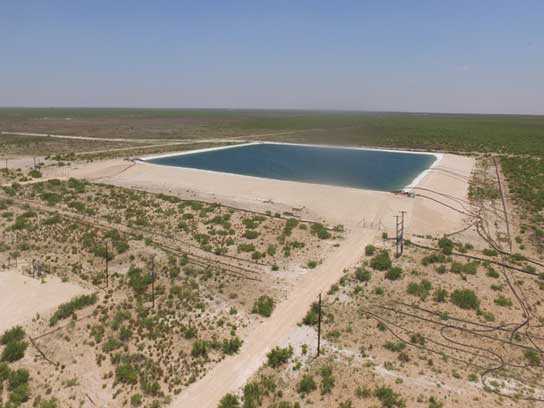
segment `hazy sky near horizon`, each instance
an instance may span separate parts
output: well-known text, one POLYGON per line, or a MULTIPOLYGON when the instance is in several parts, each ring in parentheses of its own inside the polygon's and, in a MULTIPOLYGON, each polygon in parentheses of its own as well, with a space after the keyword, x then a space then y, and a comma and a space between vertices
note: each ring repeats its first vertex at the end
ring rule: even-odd
POLYGON ((544 0, 402 1, 206 1, 61 1, 5 0, 0 3, 0 106, 65 106, 283 108, 490 113, 527 113, 544 114, 544 0))

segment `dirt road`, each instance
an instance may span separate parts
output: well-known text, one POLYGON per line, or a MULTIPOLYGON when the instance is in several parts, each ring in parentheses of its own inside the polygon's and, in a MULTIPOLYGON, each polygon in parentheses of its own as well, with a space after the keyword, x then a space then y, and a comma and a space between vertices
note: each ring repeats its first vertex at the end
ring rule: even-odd
POLYGON ((220 400, 226 393, 235 391, 245 383, 257 370, 266 359, 266 353, 275 346, 282 342, 303 318, 320 293, 326 291, 342 277, 344 269, 356 263, 363 252, 364 245, 372 241, 377 231, 362 229, 355 229, 349 233, 339 249, 328 258, 316 269, 307 273, 292 290, 289 297, 277 306, 272 315, 256 328, 244 341, 243 347, 238 355, 227 358, 216 366, 204 377, 190 386, 171 404, 172 407, 181 408, 197 407, 202 408, 215 408, 220 400))

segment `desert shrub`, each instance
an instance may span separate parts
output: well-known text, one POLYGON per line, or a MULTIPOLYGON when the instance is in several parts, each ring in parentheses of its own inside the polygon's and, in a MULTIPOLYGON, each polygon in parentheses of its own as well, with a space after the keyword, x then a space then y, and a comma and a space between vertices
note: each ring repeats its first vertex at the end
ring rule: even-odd
POLYGON ((320 239, 329 239, 331 236, 330 232, 321 224, 319 223, 316 223, 312 224, 311 229, 312 234, 316 235, 320 239))
POLYGON ((477 272, 479 265, 480 265, 479 262, 475 261, 471 262, 468 262, 465 264, 463 266, 462 272, 466 274, 468 274, 475 275, 477 272))
POLYGON ((135 293, 140 294, 144 292, 147 287, 152 281, 152 276, 149 274, 144 274, 141 268, 138 268, 131 265, 127 273, 128 283, 135 293))
POLYGON ((60 408, 56 399, 52 398, 52 399, 45 400, 41 400, 39 403, 38 407, 41 408, 60 408))
POLYGON ((500 277, 499 273, 493 268, 489 266, 487 269, 486 276, 493 278, 495 278, 495 279, 500 277))
POLYGON ((486 248, 483 250, 483 254, 490 257, 493 257, 498 255, 497 251, 493 249, 486 248))
POLYGON ((49 323, 51 327, 56 324, 60 320, 67 318, 73 314, 77 310, 79 310, 91 305, 95 304, 97 300, 96 294, 92 294, 90 295, 82 295, 74 298, 70 301, 66 303, 60 305, 57 310, 50 319, 49 323))
POLYGON ((329 366, 324 366, 320 368, 321 382, 321 393, 322 395, 330 393, 334 387, 335 383, 335 379, 332 372, 332 368, 329 366))
POLYGON ((442 288, 439 288, 434 291, 434 293, 433 298, 436 302, 441 303, 445 302, 447 300, 448 294, 447 290, 442 288))
POLYGON ((251 252, 255 251, 255 246, 252 244, 247 244, 243 243, 238 245, 238 252, 251 252))
POLYGON ((25 383, 18 386, 11 391, 9 397, 9 402, 14 405, 10 405, 16 407, 18 406, 29 400, 30 395, 29 388, 27 383, 25 383))
POLYGON ((407 289, 407 293, 412 295, 417 296, 422 300, 424 300, 427 298, 432 287, 432 284, 427 280, 423 279, 420 283, 412 282, 408 285, 407 289))
POLYGON ((316 390, 317 387, 315 382, 312 376, 308 374, 305 374, 302 378, 297 387, 297 390, 299 394, 303 397, 315 390, 316 390))
POLYGON ((2 352, 0 359, 1 361, 12 362, 22 359, 28 346, 27 342, 21 341, 13 340, 8 342, 2 352))
POLYGON ((266 295, 261 295, 255 302, 252 309, 252 313, 256 313, 264 317, 270 317, 274 308, 274 300, 270 296, 266 295))
POLYGON ((18 369, 14 371, 11 371, 9 375, 8 380, 9 385, 8 386, 9 390, 13 390, 18 387, 24 384, 27 384, 29 380, 30 376, 28 370, 24 369, 18 369))
POLYGON ((471 309, 478 310, 480 302, 473 290, 467 289, 457 289, 453 291, 450 297, 451 302, 457 306, 463 309, 471 309))
POLYGON ((5 345, 6 344, 13 341, 21 341, 25 337, 25 333, 24 329, 20 326, 16 326, 4 332, 2 336, 0 338, 0 343, 5 345))
POLYGON ((419 333, 418 333, 411 335, 410 340, 411 343, 416 344, 423 345, 425 344, 425 340, 424 336, 419 333))
POLYGON ((385 278, 389 280, 397 280, 401 278, 402 274, 402 269, 399 267, 392 267, 388 269, 388 270, 385 274, 385 278))
POLYGON ((262 403, 263 391, 261 386, 258 382, 250 382, 245 385, 243 389, 243 402, 244 400, 243 407, 246 408, 256 408, 260 407, 262 403))
POLYGON ((384 386, 376 388, 374 392, 374 396, 379 400, 384 408, 401 408, 405 407, 405 402, 401 398, 399 394, 394 392, 391 388, 384 386))
POLYGON ((303 317, 303 322, 305 325, 312 326, 317 324, 318 323, 319 313, 319 306, 317 302, 314 302, 304 318, 303 317))
POLYGON ((122 347, 122 343, 118 340, 110 337, 102 346, 102 351, 105 353, 109 353, 121 347, 122 347))
POLYGON ((42 177, 42 173, 40 171, 36 169, 31 169, 33 170, 29 171, 28 175, 32 177, 33 178, 40 178, 42 177))
POLYGON ((7 363, 5 362, 0 362, 0 385, 6 380, 9 378, 11 371, 7 363))
POLYGON ((507 298, 502 295, 501 295, 495 299, 494 302, 496 305, 504 307, 511 307, 512 305, 512 303, 511 299, 507 298))
POLYGON ((365 255, 368 256, 373 256, 375 253, 376 249, 374 245, 368 244, 370 245, 366 245, 365 250, 365 255))
POLYGON ((425 266, 432 264, 439 263, 443 263, 446 261, 446 257, 442 254, 436 253, 423 257, 421 263, 425 266))
POLYGON ((360 267, 358 267, 355 272, 355 275, 356 279, 362 282, 365 282, 370 281, 371 277, 371 272, 368 270, 364 268, 360 267))
POLYGON ((135 394, 131 396, 131 406, 133 407, 137 407, 141 406, 142 402, 143 402, 143 398, 141 394, 135 394))
POLYGON ((221 399, 219 403, 218 408, 240 408, 240 403, 239 399, 236 395, 232 394, 228 393, 230 394, 227 394, 221 399))
POLYGON ((199 357, 205 357, 207 356, 209 344, 206 341, 202 340, 195 340, 192 346, 191 355, 196 358, 199 357))
POLYGON ((454 242, 449 239, 445 237, 444 237, 439 240, 438 244, 441 249, 443 254, 447 255, 451 255, 454 248, 454 242))
POLYGON ((117 383, 132 384, 136 384, 138 381, 138 371, 136 367, 129 363, 125 362, 119 365, 116 369, 115 376, 115 382, 117 383))
POLYGON ((317 261, 313 260, 309 260, 307 263, 307 267, 310 269, 312 269, 316 268, 317 264, 317 261))
POLYGON ((255 239, 260 235, 258 231, 252 230, 246 230, 244 234, 243 235, 246 239, 250 239, 251 240, 255 239))
POLYGON ((47 191, 40 194, 40 198, 47 203, 48 206, 54 206, 61 201, 61 196, 53 192, 49 192, 47 191))
POLYGON ((267 254, 270 256, 274 256, 276 254, 277 248, 275 245, 271 244, 269 244, 267 248, 267 254))
POLYGON ((540 355, 537 351, 532 349, 527 349, 529 350, 525 350, 524 354, 525 358, 528 360, 530 366, 537 367, 541 365, 541 359, 540 355))
POLYGON ((273 368, 276 368, 285 363, 289 360, 293 354, 293 350, 291 346, 289 346, 286 348, 281 348, 277 346, 272 349, 268 354, 267 352, 268 365, 273 368))
POLYGON ((394 342, 390 341, 388 341, 384 344, 384 348, 390 351, 395 352, 399 352, 403 351, 406 347, 406 344, 402 341, 398 341, 394 342))
POLYGON ((242 342, 238 337, 234 337, 230 339, 225 339, 223 340, 222 349, 225 354, 230 355, 236 354, 239 350, 242 344, 242 342))
POLYGON ((383 271, 390 269, 392 266, 392 262, 390 258, 389 252, 385 250, 382 250, 372 258, 370 262, 370 266, 374 269, 378 270, 383 271))

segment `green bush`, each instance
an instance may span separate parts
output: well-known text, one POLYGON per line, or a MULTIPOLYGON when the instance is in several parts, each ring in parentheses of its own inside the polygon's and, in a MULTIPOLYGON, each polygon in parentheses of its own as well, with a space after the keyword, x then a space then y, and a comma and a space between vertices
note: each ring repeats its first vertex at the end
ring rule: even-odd
POLYGON ((242 344, 242 342, 238 337, 234 337, 230 339, 225 339, 223 340, 222 349, 225 354, 230 355, 236 354, 239 350, 242 344))
POLYGON ((438 244, 442 251, 444 255, 451 255, 453 251, 454 245, 453 241, 445 237, 444 237, 439 240, 438 244))
POLYGON ((403 341, 399 341, 395 342, 388 341, 384 344, 384 348, 390 351, 395 352, 399 352, 403 351, 406 347, 406 345, 403 341))
POLYGON ((412 295, 417 296, 422 300, 424 300, 428 297, 429 293, 432 288, 432 284, 427 280, 423 279, 420 283, 412 282, 408 285, 407 289, 407 293, 412 295))
POLYGON ((452 303, 463 309, 472 309, 477 310, 480 304, 479 300, 474 291, 467 289, 457 289, 451 294, 450 299, 452 303))
POLYGON ((252 313, 256 313, 264 317, 270 317, 274 308, 274 300, 270 296, 266 295, 261 295, 255 302, 252 309, 252 313))
POLYGON ((24 384, 27 384, 29 380, 30 376, 28 370, 24 369, 18 369, 10 372, 8 380, 9 386, 8 385, 9 390, 13 390, 18 387, 24 384))
POLYGON ((376 255, 372 258, 370 262, 370 266, 374 269, 382 271, 386 271, 392 267, 392 262, 390 258, 389 252, 385 250, 382 250, 376 255))
POLYGON ((329 239, 331 236, 330 232, 321 224, 319 223, 316 223, 312 224, 311 229, 312 234, 316 234, 319 239, 329 239))
POLYGON ((368 270, 364 268, 360 267, 358 267, 355 272, 355 275, 356 279, 362 282, 365 282, 370 281, 371 277, 371 272, 368 270))
POLYGON ((12 362, 22 359, 28 346, 27 342, 21 341, 9 341, 6 345, 1 355, 0 359, 1 361, 12 362))
POLYGON ((497 251, 493 249, 491 249, 487 248, 483 250, 483 253, 485 256, 494 257, 498 255, 497 251))
POLYGON ((307 266, 309 269, 313 269, 317 267, 317 261, 313 260, 310 260, 307 262, 307 266))
POLYGON ((73 314, 77 310, 79 310, 91 305, 95 304, 97 300, 97 294, 92 294, 90 295, 82 295, 74 298, 70 301, 66 303, 60 305, 57 310, 49 320, 50 326, 54 325, 60 320, 67 318, 73 314))
POLYGON ((251 240, 255 239, 260 235, 259 232, 258 232, 254 230, 246 230, 244 234, 243 235, 246 239, 250 239, 251 240))
POLYGON ((528 360, 530 366, 537 367, 541 366, 541 358, 539 353, 535 350, 529 349, 531 350, 526 350, 524 353, 525 358, 528 360))
POLYGON ((28 401, 30 395, 29 388, 27 383, 25 383, 18 386, 11 391, 9 397, 9 401, 14 405, 11 405, 16 407, 27 401, 28 401))
POLYGON ((381 402, 384 408, 401 408, 405 407, 405 402, 401 399, 400 395, 396 393, 390 388, 385 386, 377 387, 374 392, 374 396, 381 402))
POLYGON ((25 333, 24 329, 20 326, 16 326, 4 332, 0 339, 0 343, 5 345, 6 344, 13 341, 21 341, 25 337, 25 333))
POLYGON ((56 399, 52 398, 53 399, 44 400, 40 401, 39 406, 39 408, 59 408, 58 403, 56 399))
POLYGON ((293 354, 293 350, 291 346, 286 347, 288 348, 283 348, 277 347, 273 348, 268 354, 267 352, 268 365, 273 368, 276 368, 285 363, 290 359, 293 354))
POLYGON ((448 294, 447 290, 442 288, 437 288, 434 293, 433 298, 436 302, 441 303, 445 302, 447 300, 448 294))
POLYGON ((219 403, 218 408, 240 408, 240 403, 239 398, 235 395, 228 393, 230 394, 227 394, 221 399, 219 403))
POLYGON ((421 262, 422 262, 422 265, 426 266, 432 264, 439 263, 443 263, 446 261, 446 257, 442 254, 435 253, 424 257, 421 262))
POLYGON ((373 256, 375 253, 376 249, 374 245, 368 244, 370 245, 366 245, 365 250, 365 255, 368 256, 373 256))
POLYGON ((386 272, 385 277, 386 279, 391 280, 397 280, 401 278, 402 274, 402 269, 399 267, 392 267, 386 272))
POLYGON ((208 342, 207 342, 203 340, 195 340, 192 346, 191 355, 196 358, 199 357, 206 357, 208 352, 208 342))
POLYGON ((143 398, 141 394, 135 394, 131 396, 131 406, 133 407, 137 407, 141 406, 142 402, 143 402, 143 398))
POLYGON ((303 398, 307 395, 313 391, 317 389, 316 383, 315 382, 312 376, 308 374, 305 374, 302 378, 297 387, 297 391, 303 398))
POLYGON ((495 299, 494 302, 496 305, 504 307, 511 307, 512 305, 512 303, 511 299, 507 298, 502 295, 501 295, 495 299))
POLYGON ((314 302, 309 310, 303 320, 303 324, 310 326, 316 325, 318 322, 319 311, 319 307, 318 303, 314 302))
POLYGON ((129 363, 121 363, 116 369, 116 383, 132 384, 136 384, 138 381, 138 370, 133 366, 129 363))
POLYGON ((330 393, 334 387, 335 383, 335 379, 332 373, 332 368, 329 366, 323 366, 320 370, 320 374, 322 378, 321 381, 321 394, 324 395, 330 393))

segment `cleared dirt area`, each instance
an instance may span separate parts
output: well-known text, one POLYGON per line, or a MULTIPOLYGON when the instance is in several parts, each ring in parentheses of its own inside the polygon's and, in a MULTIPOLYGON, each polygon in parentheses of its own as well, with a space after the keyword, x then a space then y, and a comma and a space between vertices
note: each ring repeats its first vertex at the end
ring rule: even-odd
POLYGON ((62 282, 60 278, 53 276, 42 279, 26 276, 21 273, 22 268, 28 269, 30 265, 23 265, 19 261, 19 268, 0 269, 0 309, 2 312, 2 317, 0 320, 0 333, 16 325, 27 323, 38 315, 46 315, 52 312, 58 304, 66 301, 75 296, 86 292, 85 289, 75 284, 67 282, 62 282))

